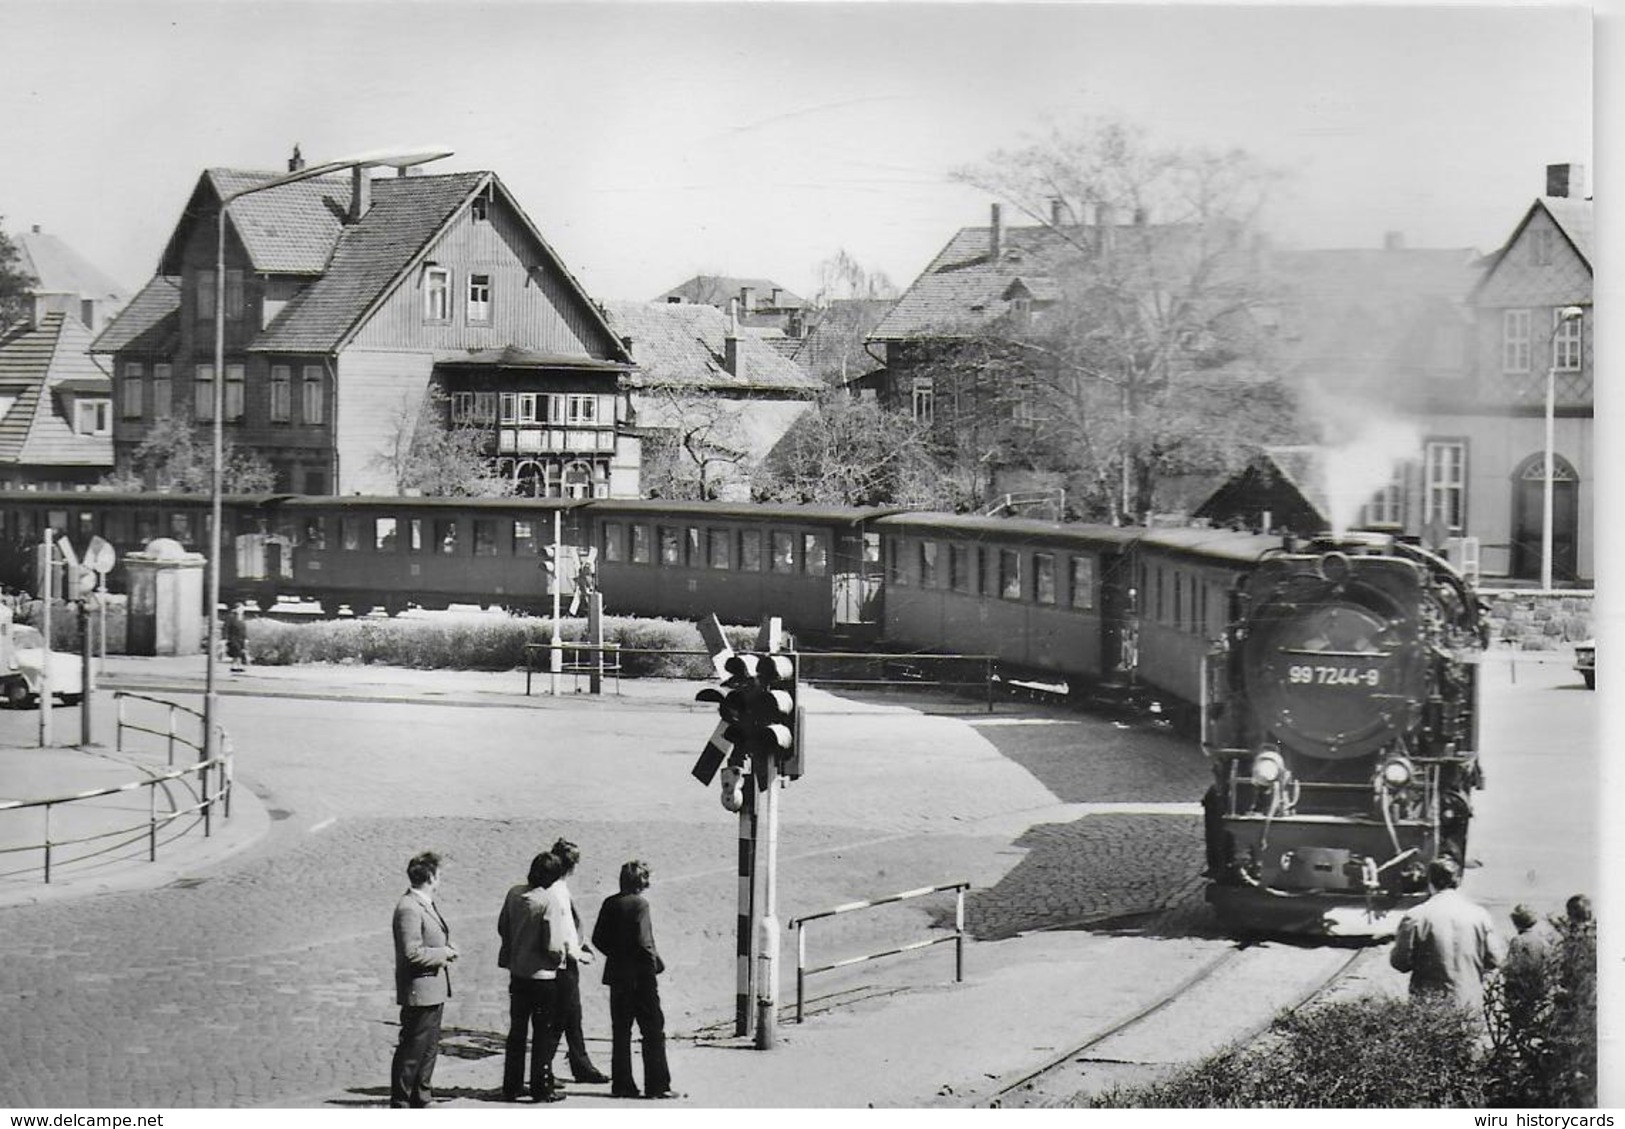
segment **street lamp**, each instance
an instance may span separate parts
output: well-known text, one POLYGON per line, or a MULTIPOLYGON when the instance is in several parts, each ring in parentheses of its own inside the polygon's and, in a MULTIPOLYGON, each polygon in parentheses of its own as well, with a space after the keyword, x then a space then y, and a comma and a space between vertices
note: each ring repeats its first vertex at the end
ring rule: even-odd
POLYGON ((1544 422, 1545 426, 1543 491, 1543 514, 1541 560, 1541 589, 1549 592, 1553 587, 1554 476, 1555 383, 1557 367, 1557 356, 1555 352, 1555 338, 1567 323, 1583 318, 1584 310, 1578 306, 1567 306, 1560 309, 1548 342, 1549 363, 1546 377, 1544 422))
POLYGON ((208 613, 204 711, 204 760, 212 760, 217 753, 216 730, 217 709, 216 668, 219 633, 218 613, 221 569, 225 383, 224 346, 226 301, 225 244, 229 205, 245 196, 347 169, 354 170, 357 177, 365 176, 368 168, 384 166, 402 169, 450 156, 452 151, 442 146, 402 151, 376 150, 299 169, 268 181, 221 195, 217 220, 217 244, 215 266, 215 323, 214 330, 211 513, 210 553, 208 559, 208 613))

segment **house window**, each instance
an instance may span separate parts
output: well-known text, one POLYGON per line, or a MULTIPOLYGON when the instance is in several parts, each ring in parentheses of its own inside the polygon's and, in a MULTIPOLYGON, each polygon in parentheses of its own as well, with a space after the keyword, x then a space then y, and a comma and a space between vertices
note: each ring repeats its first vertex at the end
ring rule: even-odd
POLYGON ((1510 373, 1527 373, 1530 369, 1530 311, 1525 309, 1503 311, 1503 371, 1510 373))
POLYGON ((1395 467, 1389 484, 1375 494, 1362 510, 1362 525, 1366 527, 1387 526, 1398 526, 1402 524, 1403 474, 1403 464, 1395 467))
POLYGON ((506 425, 512 425, 518 423, 518 398, 516 393, 501 393, 500 398, 500 408, 499 423, 506 425))
POLYGON ((494 392, 455 392, 452 397, 452 422, 458 424, 483 423, 487 424, 495 422, 498 417, 498 394, 494 392))
MULTIPOLYGON (((198 271, 198 298, 197 321, 210 321, 214 319, 217 300, 215 284, 216 273, 211 270, 198 271)), ((226 273, 225 316, 228 321, 241 319, 243 309, 243 271, 230 269, 226 273)))
POLYGON ((124 366, 121 402, 121 413, 124 419, 138 419, 142 416, 143 404, 143 388, 144 366, 139 363, 128 363, 124 366))
POLYGON ((1554 232, 1548 228, 1534 228, 1529 233, 1531 261, 1534 266, 1550 266, 1554 260, 1554 232))
POLYGON ((1034 557, 1034 597, 1037 602, 1043 604, 1054 604, 1056 600, 1055 575, 1055 559, 1052 553, 1036 553, 1034 557))
POLYGON ((214 372, 212 364, 200 364, 196 366, 194 385, 194 415, 196 419, 208 421, 214 418, 214 372))
POLYGON ((424 292, 425 298, 424 317, 427 322, 448 322, 450 317, 451 273, 449 269, 437 267, 427 267, 424 273, 424 292))
POLYGON ((488 220, 488 212, 489 202, 488 198, 482 195, 475 198, 471 201, 470 210, 471 219, 476 222, 484 222, 488 220))
POLYGON ((522 393, 517 395, 518 422, 522 424, 533 424, 537 422, 536 412, 537 408, 537 396, 533 393, 522 393))
POLYGON ((197 321, 212 321, 215 313, 216 298, 214 281, 216 276, 213 271, 204 270, 197 273, 197 321))
POLYGON ((595 424, 598 420, 597 403, 598 397, 593 395, 581 395, 573 394, 568 397, 568 423, 574 425, 595 424))
POLYGON ((928 425, 934 423, 934 391, 932 378, 916 377, 912 383, 912 407, 914 418, 920 423, 928 425))
POLYGON ((1425 448, 1425 472, 1426 523, 1440 522, 1451 532, 1459 532, 1464 525, 1466 445, 1462 440, 1428 442, 1425 448))
POLYGON ((305 365, 302 371, 302 419, 305 424, 323 424, 324 390, 322 368, 315 365, 305 365))
POLYGON ((1091 611, 1094 607, 1095 563, 1093 557, 1075 556, 1071 558, 1071 606, 1075 609, 1091 611))
POLYGON ((467 308, 467 321, 472 324, 489 324, 491 316, 491 277, 486 274, 470 274, 468 281, 467 308))
POLYGON ((244 414, 245 388, 245 366, 241 364, 228 364, 226 368, 224 418, 228 421, 240 421, 244 414))
POLYGON ((1567 321, 1562 320, 1562 308, 1552 310, 1555 330, 1552 346, 1553 352, 1552 362, 1555 370, 1565 372, 1578 372, 1582 369, 1583 317, 1567 321))
POLYGON ((271 370, 270 393, 270 421, 278 423, 286 423, 291 421, 291 365, 272 365, 271 370))
POLYGON ((167 363, 154 364, 153 377, 152 411, 154 419, 164 419, 172 413, 172 366, 167 363))
POLYGON ((112 430, 111 419, 111 401, 106 399, 82 399, 75 402, 76 429, 80 434, 100 437, 110 435, 112 430))

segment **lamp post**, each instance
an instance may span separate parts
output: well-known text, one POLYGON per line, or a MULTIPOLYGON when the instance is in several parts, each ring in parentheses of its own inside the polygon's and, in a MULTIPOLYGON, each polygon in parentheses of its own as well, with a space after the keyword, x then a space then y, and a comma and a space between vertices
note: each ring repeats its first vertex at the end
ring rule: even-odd
POLYGON ((1547 591, 1553 590, 1554 502, 1554 455, 1556 354, 1555 339, 1564 326, 1583 317, 1584 309, 1578 306, 1566 306, 1558 311, 1556 322, 1548 340, 1549 363, 1546 377, 1544 423, 1543 519, 1541 553, 1541 589, 1547 591))
POLYGON ((344 170, 354 170, 357 177, 365 176, 368 168, 386 166, 402 169, 450 156, 451 150, 439 147, 400 151, 373 151, 298 169, 265 182, 222 195, 219 204, 214 284, 215 310, 212 394, 213 407, 210 552, 208 559, 208 619, 206 641, 203 760, 212 760, 218 752, 216 737, 217 706, 216 671, 219 636, 218 616, 222 544, 222 504, 224 445, 226 271, 225 250, 227 219, 230 205, 242 197, 344 170))

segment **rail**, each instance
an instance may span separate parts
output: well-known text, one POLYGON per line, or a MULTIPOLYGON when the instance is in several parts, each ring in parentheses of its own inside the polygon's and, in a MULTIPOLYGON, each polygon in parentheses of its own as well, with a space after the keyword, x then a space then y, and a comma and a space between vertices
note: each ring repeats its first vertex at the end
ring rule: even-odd
POLYGON ((788 925, 797 932, 796 1001, 796 1023, 804 1022, 805 977, 839 968, 897 955, 951 941, 955 943, 955 982, 962 982, 964 966, 964 893, 971 886, 967 881, 911 890, 880 898, 845 904, 823 911, 792 919, 788 925), (813 921, 951 890, 956 894, 955 923, 953 935, 930 938, 880 952, 853 957, 812 968, 806 968, 806 924, 813 921))
POLYGON ((174 764, 176 745, 202 754, 202 713, 166 700, 129 692, 115 692, 118 716, 116 749, 124 753, 126 732, 156 736, 166 739, 169 771, 141 780, 44 799, 0 802, 0 814, 38 808, 43 816, 41 842, 0 848, 0 855, 42 850, 44 884, 51 883, 53 866, 82 861, 132 843, 144 832, 147 839, 149 863, 156 861, 160 829, 182 817, 199 813, 206 838, 212 834, 213 807, 219 803, 224 818, 230 819, 230 800, 233 783, 233 754, 230 739, 223 729, 218 729, 220 756, 175 769, 174 764), (69 839, 53 839, 51 824, 54 809, 143 788, 148 790, 147 820, 69 839), (197 802, 160 814, 157 807, 157 789, 173 781, 182 781, 196 774, 198 783, 192 793, 197 802), (149 728, 126 718, 127 701, 145 701, 168 709, 165 729, 149 728), (178 716, 190 716, 198 723, 198 742, 185 737, 177 723, 178 716), (94 843, 103 845, 63 860, 55 857, 60 849, 94 843), (118 842, 101 843, 117 837, 118 842))

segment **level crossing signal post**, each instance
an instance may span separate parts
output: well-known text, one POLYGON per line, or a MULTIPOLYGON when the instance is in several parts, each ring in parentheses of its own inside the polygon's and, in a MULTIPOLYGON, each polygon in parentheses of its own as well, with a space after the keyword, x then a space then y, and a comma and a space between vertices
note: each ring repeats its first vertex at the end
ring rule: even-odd
POLYGON ((803 712, 799 704, 799 656, 786 646, 778 617, 764 622, 754 653, 737 654, 728 646, 714 615, 699 625, 723 684, 701 690, 696 700, 717 704, 720 719, 691 773, 708 787, 720 775, 723 808, 741 815, 739 943, 740 970, 736 1012, 736 1035, 749 1034, 751 1000, 754 995, 756 1047, 770 1050, 776 1037, 779 936, 776 875, 779 802, 783 781, 802 776, 805 761, 803 712), (754 858, 762 853, 760 905, 756 905, 754 858))

